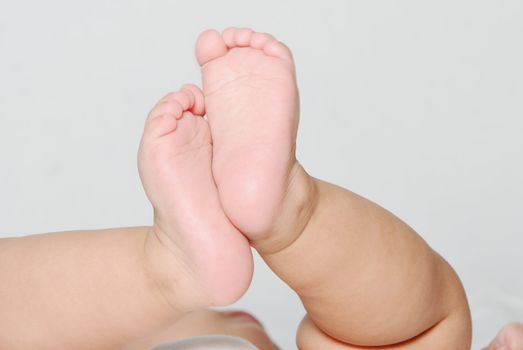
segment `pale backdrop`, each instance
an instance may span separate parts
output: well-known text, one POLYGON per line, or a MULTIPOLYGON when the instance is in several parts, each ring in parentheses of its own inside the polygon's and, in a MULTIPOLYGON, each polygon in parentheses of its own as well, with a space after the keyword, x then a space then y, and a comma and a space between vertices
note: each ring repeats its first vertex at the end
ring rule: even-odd
MULTIPOLYGON (((187 82, 199 82, 199 71, 193 56, 193 43, 201 29, 246 26, 273 33, 292 48, 296 59, 302 105, 298 157, 311 174, 349 188, 385 206, 410 224, 457 269, 470 296, 476 332, 474 349, 487 342, 501 325, 516 318, 523 322, 522 234, 523 188, 523 3, 519 1, 200 1, 12 1, 0 0, 0 236, 5 236, 72 229, 83 229, 150 224, 152 216, 136 171, 135 156, 146 112, 159 97, 187 82)), ((294 349, 294 332, 304 312, 297 299, 258 259, 252 288, 236 306, 252 311, 265 323, 271 335, 286 349, 294 349)))

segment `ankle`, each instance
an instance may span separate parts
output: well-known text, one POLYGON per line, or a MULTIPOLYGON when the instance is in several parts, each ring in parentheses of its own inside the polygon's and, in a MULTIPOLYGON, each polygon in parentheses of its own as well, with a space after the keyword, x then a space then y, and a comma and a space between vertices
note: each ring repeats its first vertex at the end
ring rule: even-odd
POLYGON ((318 192, 315 179, 309 175, 296 160, 290 172, 286 193, 279 208, 278 213, 269 232, 258 240, 251 241, 251 245, 262 255, 273 254, 285 249, 298 239, 311 219, 317 205, 318 199, 318 192))
POLYGON ((190 265, 185 260, 182 254, 163 233, 156 228, 152 227, 148 230, 143 249, 143 263, 144 271, 150 282, 151 288, 154 294, 170 307, 175 314, 181 314, 201 308, 207 307, 212 304, 212 298, 200 284, 195 277, 195 273, 191 270, 190 265))
MULTIPOLYGON (((180 240, 174 239, 167 232, 172 232, 172 229, 165 231, 159 224, 150 229, 145 246, 145 252, 148 270, 149 274, 163 296, 177 307, 190 311, 212 306, 225 306, 236 302, 247 290, 251 282, 253 271, 253 260, 249 243, 239 231, 228 232, 216 223, 215 230, 223 235, 229 234, 228 245, 201 242, 197 254, 191 254, 190 249, 180 240)), ((207 233, 212 233, 211 229, 207 233)))

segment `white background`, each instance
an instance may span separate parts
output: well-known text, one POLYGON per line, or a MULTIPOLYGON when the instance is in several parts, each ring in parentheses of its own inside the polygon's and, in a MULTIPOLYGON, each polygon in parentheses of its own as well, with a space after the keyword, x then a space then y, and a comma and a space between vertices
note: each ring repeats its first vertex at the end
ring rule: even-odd
MULTIPOLYGON (((159 97, 187 82, 199 82, 199 70, 193 57, 193 44, 200 30, 242 25, 273 33, 293 49, 298 72, 302 111, 298 157, 314 176, 342 185, 381 204, 409 223, 456 268, 469 294, 475 325, 475 349, 487 342, 503 324, 512 320, 523 321, 523 224, 523 1, 205 1, 0 1, 0 236, 6 236, 74 229, 88 229, 151 224, 151 211, 138 179, 135 161, 137 146, 146 113, 159 97)), ((286 349, 294 349, 294 333, 303 311, 296 297, 258 260, 252 288, 237 306, 255 313, 266 325, 271 335, 286 349)))

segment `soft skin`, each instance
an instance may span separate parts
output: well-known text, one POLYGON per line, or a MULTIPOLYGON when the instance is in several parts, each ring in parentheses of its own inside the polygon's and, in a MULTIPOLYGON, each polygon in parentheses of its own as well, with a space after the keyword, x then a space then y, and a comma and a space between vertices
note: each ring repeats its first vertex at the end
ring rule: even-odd
MULTIPOLYGON (((191 313, 212 306, 233 303, 248 289, 252 275, 252 258, 250 245, 257 250, 271 269, 298 294, 308 312, 296 334, 299 350, 336 349, 436 349, 465 350, 470 348, 471 327, 468 303, 460 280, 447 262, 429 247, 415 231, 388 211, 350 191, 314 178, 305 171, 294 156, 299 114, 299 101, 292 55, 289 49, 271 36, 244 28, 229 28, 221 33, 212 30, 202 33, 196 44, 196 57, 202 68, 203 91, 194 85, 187 85, 163 98, 155 105, 147 118, 138 156, 139 170, 145 191, 154 209, 153 226, 145 227, 55 233, 0 240, 0 347, 7 349, 119 349, 161 334, 182 319, 222 319, 227 324, 233 318, 211 313, 191 313)), ((243 335, 264 350, 274 346, 258 324, 254 332, 243 335)), ((216 327, 216 331, 231 332, 229 328, 216 327)))

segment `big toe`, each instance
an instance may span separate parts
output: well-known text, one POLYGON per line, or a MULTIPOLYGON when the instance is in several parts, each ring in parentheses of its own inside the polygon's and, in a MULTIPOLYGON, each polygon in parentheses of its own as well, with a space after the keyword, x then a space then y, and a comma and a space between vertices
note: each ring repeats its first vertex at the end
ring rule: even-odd
POLYGON ((197 40, 196 45, 195 52, 198 63, 202 66, 206 63, 218 57, 222 56, 226 54, 228 50, 228 48, 223 39, 221 34, 215 30, 209 30, 202 32, 197 40))

